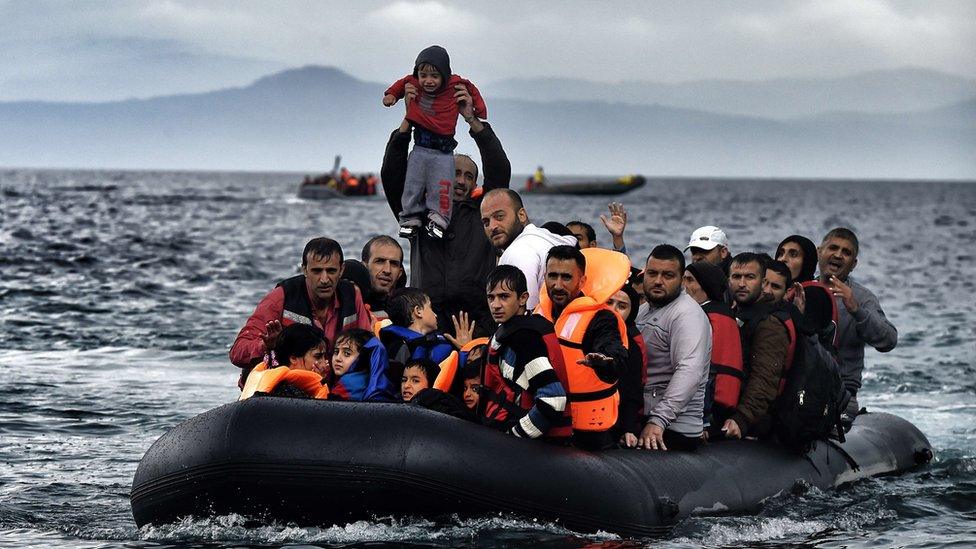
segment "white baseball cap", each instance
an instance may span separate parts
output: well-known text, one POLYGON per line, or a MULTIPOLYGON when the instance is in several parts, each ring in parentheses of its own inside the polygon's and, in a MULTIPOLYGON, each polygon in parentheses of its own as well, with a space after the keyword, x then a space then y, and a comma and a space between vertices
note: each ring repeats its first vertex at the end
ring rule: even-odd
POLYGON ((702 249, 708 251, 713 249, 718 246, 724 246, 728 249, 728 239, 726 233, 720 228, 713 226, 704 226, 695 230, 692 234, 688 245, 684 251, 688 251, 692 247, 702 249))

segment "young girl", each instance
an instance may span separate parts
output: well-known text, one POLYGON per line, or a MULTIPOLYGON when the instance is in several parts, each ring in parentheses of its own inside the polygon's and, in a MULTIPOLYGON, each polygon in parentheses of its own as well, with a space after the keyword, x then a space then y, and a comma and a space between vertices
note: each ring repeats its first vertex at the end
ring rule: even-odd
POLYGON ((332 359, 332 368, 337 380, 334 384, 333 394, 336 398, 353 401, 391 402, 395 400, 395 389, 387 373, 389 363, 385 347, 370 331, 359 329, 347 329, 337 336, 332 359))
POLYGON ((416 359, 406 362, 401 379, 401 398, 403 402, 408 402, 414 398, 419 392, 430 387, 438 372, 439 367, 431 361, 426 359, 416 359))
POLYGON ((323 379, 323 374, 328 374, 327 342, 323 333, 317 328, 305 324, 295 323, 284 328, 278 338, 272 355, 269 359, 270 363, 264 362, 255 367, 249 374, 241 394, 240 401, 260 393, 281 396, 327 398, 330 390, 323 379))

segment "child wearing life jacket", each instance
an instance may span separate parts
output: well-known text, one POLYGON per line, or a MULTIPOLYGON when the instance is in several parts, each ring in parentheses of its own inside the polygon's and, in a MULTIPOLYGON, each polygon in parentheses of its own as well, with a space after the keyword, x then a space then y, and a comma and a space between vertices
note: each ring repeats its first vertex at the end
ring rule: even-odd
POLYGON ((473 413, 476 411, 480 398, 478 390, 481 384, 481 365, 480 360, 475 362, 469 362, 461 372, 463 380, 462 400, 466 408, 473 413))
POLYGON ((422 226, 432 238, 442 238, 451 219, 455 176, 454 148, 458 145, 454 138, 459 110, 459 105, 455 96, 462 85, 471 97, 473 112, 472 117, 483 118, 487 116, 486 104, 473 83, 452 73, 448 52, 442 46, 431 46, 421 51, 416 60, 413 73, 393 83, 384 94, 383 105, 389 107, 405 96, 407 83, 416 89, 417 95, 407 106, 406 120, 413 126, 414 147, 407 158, 407 169, 402 196, 399 237, 414 238, 422 226))
POLYGON ((437 315, 433 312, 430 299, 422 290, 415 288, 402 288, 392 293, 387 303, 387 310, 391 324, 382 328, 379 334, 382 342, 386 349, 390 364, 391 379, 398 382, 403 368, 410 359, 428 359, 438 365, 450 357, 455 348, 444 336, 437 333, 437 315))
POLYGON ((386 350, 378 338, 370 331, 355 328, 346 330, 337 335, 333 353, 332 368, 337 380, 332 389, 332 395, 338 399, 354 401, 391 402, 396 398, 394 385, 388 377, 387 372, 389 365, 386 350))
POLYGON ((414 359, 407 362, 401 378, 400 393, 402 402, 409 402, 419 393, 423 390, 430 388, 439 371, 439 367, 431 361, 426 359, 414 359))
POLYGON ((327 341, 322 331, 311 325, 296 323, 284 328, 278 337, 273 352, 249 373, 239 400, 244 400, 259 393, 281 396, 327 398, 330 391, 322 376, 328 373, 327 341))

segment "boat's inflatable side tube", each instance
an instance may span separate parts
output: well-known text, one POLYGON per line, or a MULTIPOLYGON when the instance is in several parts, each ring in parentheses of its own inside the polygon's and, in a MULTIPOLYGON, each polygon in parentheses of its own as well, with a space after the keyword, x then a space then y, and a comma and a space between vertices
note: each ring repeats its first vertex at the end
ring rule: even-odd
POLYGON ((234 513, 306 524, 340 524, 373 516, 464 515, 504 512, 561 523, 577 531, 603 530, 629 536, 653 535, 667 530, 675 521, 692 514, 754 511, 765 498, 791 488, 798 480, 823 489, 866 476, 908 470, 931 448, 923 435, 909 422, 888 414, 861 415, 843 447, 860 466, 855 471, 836 448, 822 443, 806 458, 757 441, 712 443, 693 453, 618 450, 594 454, 513 437, 422 408, 399 404, 355 403, 264 397, 226 405, 191 419, 168 432, 152 446, 138 466, 130 498, 137 525, 170 522, 184 516, 208 516, 234 513))

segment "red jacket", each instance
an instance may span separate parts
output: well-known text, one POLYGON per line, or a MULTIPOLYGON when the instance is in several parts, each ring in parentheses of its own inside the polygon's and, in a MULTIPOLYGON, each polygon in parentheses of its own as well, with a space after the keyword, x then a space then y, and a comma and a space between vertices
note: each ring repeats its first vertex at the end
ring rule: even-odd
POLYGON ((405 94, 405 85, 410 82, 418 91, 417 99, 408 105, 406 119, 436 134, 448 136, 454 136, 459 111, 458 105, 454 97, 456 84, 464 84, 473 101, 474 115, 481 119, 487 119, 487 107, 479 91, 473 83, 468 80, 456 75, 452 75, 446 84, 433 94, 429 94, 423 91, 416 77, 409 75, 392 84, 386 91, 384 95, 392 95, 398 99, 402 99, 405 94))
MULTIPOLYGON (((239 333, 230 350, 230 358, 232 363, 241 368, 249 369, 262 360, 266 351, 262 336, 266 331, 266 324, 273 320, 283 321, 285 290, 281 287, 276 287, 262 299, 239 333)), ((314 325, 322 330, 330 343, 334 342, 339 322, 339 301, 337 293, 330 306, 324 310, 315 311, 314 325)), ((358 288, 356 288, 356 311, 358 316, 356 327, 372 331, 372 318, 365 306, 358 288)))

